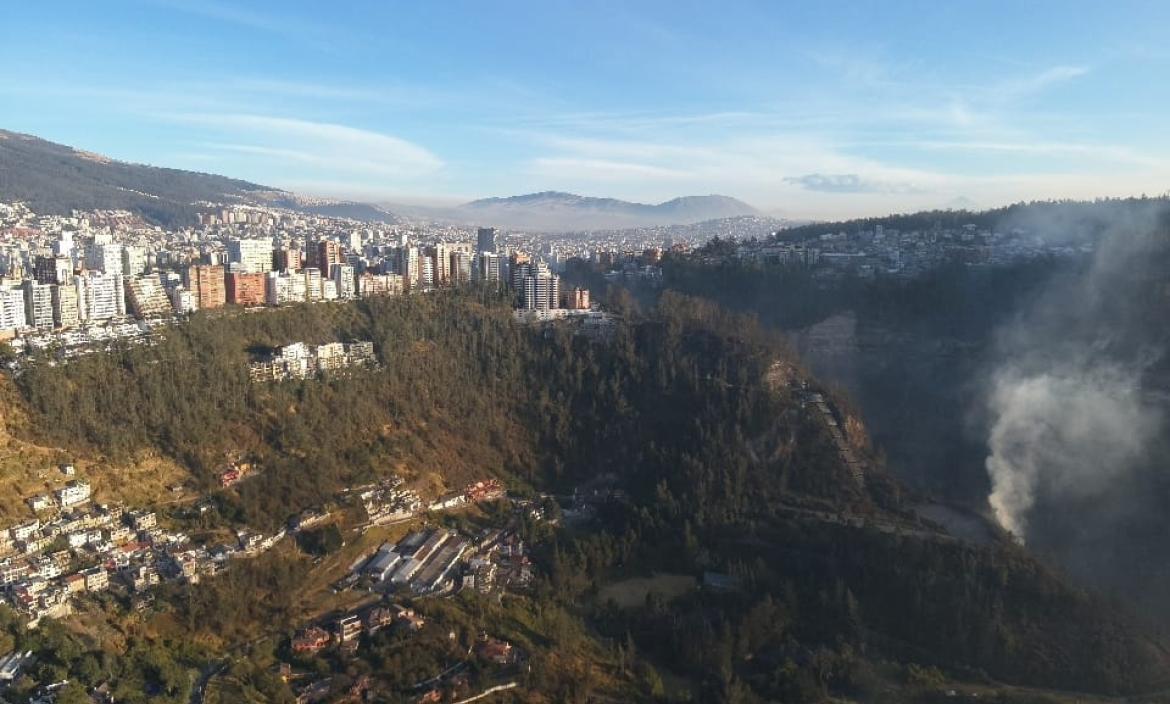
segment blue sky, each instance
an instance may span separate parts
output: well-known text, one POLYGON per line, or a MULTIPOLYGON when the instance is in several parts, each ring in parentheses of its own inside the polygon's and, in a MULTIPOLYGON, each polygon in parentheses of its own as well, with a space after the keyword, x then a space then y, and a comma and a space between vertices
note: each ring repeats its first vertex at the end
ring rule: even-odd
POLYGON ((8 2, 0 22, 0 126, 133 161, 215 172, 312 194, 383 201, 437 202, 551 189, 652 202, 687 194, 724 193, 787 216, 829 218, 937 207, 968 201, 987 207, 1023 199, 1164 193, 1170 186, 1170 92, 1169 3, 1009 2, 558 2, 238 2, 187 0, 119 0, 63 2, 8 2))

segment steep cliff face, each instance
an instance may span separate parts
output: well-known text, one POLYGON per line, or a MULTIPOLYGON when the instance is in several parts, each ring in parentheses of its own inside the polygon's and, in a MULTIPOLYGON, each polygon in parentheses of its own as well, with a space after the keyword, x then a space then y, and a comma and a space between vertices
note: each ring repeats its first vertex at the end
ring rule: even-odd
POLYGON ((850 310, 789 334, 795 350, 817 375, 840 388, 855 401, 870 430, 874 444, 887 455, 889 471, 907 483, 949 500, 973 506, 983 505, 989 487, 983 465, 985 449, 978 416, 972 415, 971 395, 983 358, 982 346, 967 340, 926 335, 892 328, 878 321, 868 320, 850 310))

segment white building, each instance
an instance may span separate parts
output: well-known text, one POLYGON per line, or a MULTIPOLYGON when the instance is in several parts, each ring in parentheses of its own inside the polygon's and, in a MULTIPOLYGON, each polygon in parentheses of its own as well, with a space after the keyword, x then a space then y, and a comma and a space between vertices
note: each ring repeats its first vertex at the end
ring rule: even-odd
POLYGON ((2 286, 0 290, 0 330, 11 331, 26 327, 27 321, 24 291, 18 286, 2 286))
POLYGON ((90 499, 91 495, 91 488, 88 482, 82 481, 71 481, 63 488, 56 490, 55 495, 60 506, 64 508, 84 503, 90 499))
POLYGON ((270 240, 258 239, 235 239, 227 242, 227 249, 229 261, 232 265, 231 270, 242 273, 264 273, 272 271, 273 255, 273 248, 270 240))
POLYGON ((276 306, 306 301, 306 279, 303 273, 283 272, 269 272, 266 281, 266 304, 276 306))
POLYGON ((125 246, 122 251, 122 274, 125 276, 138 276, 146 272, 148 268, 148 258, 146 249, 142 247, 132 246, 125 246))
POLYGON ((76 276, 75 281, 78 291, 78 296, 81 319, 87 321, 100 321, 125 315, 125 298, 123 294, 123 277, 119 274, 88 272, 83 276, 76 276))
POLYGON ((172 311, 172 306, 161 281, 158 276, 149 275, 125 279, 126 296, 134 315, 140 318, 167 315, 172 311))
POLYGON ((87 247, 85 260, 86 268, 114 275, 119 275, 123 274, 122 244, 102 240, 104 238, 96 238, 87 247))
POLYGON ((170 300, 173 310, 178 313, 190 313, 197 310, 198 304, 197 299, 192 291, 182 286, 178 286, 171 289, 170 294, 170 300))
POLYGON ((559 277, 546 271, 523 277, 522 305, 525 309, 534 310, 549 310, 559 308, 559 277))
POLYGON ((321 300, 323 294, 321 270, 314 267, 308 267, 303 270, 306 296, 305 300, 309 302, 313 302, 321 300))
POLYGON ((54 328, 53 299, 53 293, 52 286, 39 283, 31 279, 26 279, 23 284, 26 323, 31 326, 43 330, 54 328))
POLYGON ((355 270, 353 266, 348 264, 338 264, 333 267, 333 280, 336 285, 338 298, 343 299, 351 299, 356 297, 356 283, 355 270))
POLYGON ((403 280, 403 287, 405 291, 413 291, 417 289, 421 286, 421 276, 422 272, 418 248, 414 246, 407 246, 400 249, 399 264, 399 272, 403 280))

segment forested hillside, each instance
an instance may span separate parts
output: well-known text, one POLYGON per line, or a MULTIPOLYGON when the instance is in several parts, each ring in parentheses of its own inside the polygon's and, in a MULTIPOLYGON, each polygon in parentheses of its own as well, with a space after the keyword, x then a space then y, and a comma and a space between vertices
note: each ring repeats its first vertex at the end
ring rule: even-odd
MULTIPOLYGON (((275 526, 302 508, 320 505, 342 487, 395 472, 411 477, 440 476, 450 487, 490 472, 517 489, 567 494, 586 485, 616 489, 591 521, 531 533, 537 548, 535 604, 569 613, 589 637, 617 644, 646 701, 663 696, 655 667, 689 682, 700 701, 818 701, 834 693, 870 700, 907 672, 924 682, 957 678, 1108 692, 1145 690, 1167 674, 1165 653, 1105 603, 1071 588, 1010 544, 976 548, 947 537, 911 514, 877 458, 863 447, 871 472, 859 485, 842 462, 822 421, 802 405, 800 386, 776 379, 777 365, 808 381, 776 335, 709 303, 676 295, 664 296, 656 310, 622 320, 608 338, 592 339, 559 327, 518 327, 505 303, 484 292, 472 291, 244 313, 199 314, 155 345, 91 355, 63 365, 33 364, 17 381, 34 413, 36 438, 84 451, 124 457, 151 447, 177 459, 208 490, 224 458, 244 456, 262 470, 253 478, 215 496, 228 525, 275 526), (250 384, 245 369, 251 354, 286 343, 372 339, 381 367, 318 381, 250 384), (651 592, 641 607, 620 606, 604 594, 611 583, 653 573, 718 576, 720 587, 670 598, 651 592)), ((272 563, 281 573, 233 578, 232 594, 253 594, 263 605, 234 596, 231 611, 248 620, 289 613, 280 584, 307 567, 272 563)), ((213 628, 219 611, 214 585, 174 604, 193 629, 213 628)), ((581 673, 567 687, 585 697, 597 683, 581 673)))

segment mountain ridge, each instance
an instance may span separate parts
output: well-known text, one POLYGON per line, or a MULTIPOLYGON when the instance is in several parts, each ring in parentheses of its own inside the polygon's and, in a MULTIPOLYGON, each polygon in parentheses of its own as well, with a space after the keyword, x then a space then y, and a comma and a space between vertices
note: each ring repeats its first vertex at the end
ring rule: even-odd
POLYGON ((514 196, 483 198, 463 204, 456 209, 466 214, 488 215, 493 222, 520 228, 573 229, 606 229, 658 225, 680 225, 724 218, 760 214, 757 209, 733 197, 718 194, 682 196, 655 204, 640 203, 609 197, 594 197, 559 191, 541 191, 514 196))
POLYGON ((308 198, 280 189, 222 175, 123 161, 105 155, 50 141, 34 135, 0 129, 0 200, 24 201, 37 213, 68 215, 72 210, 117 209, 129 210, 151 222, 165 226, 180 226, 196 223, 200 203, 274 205, 305 213, 373 221, 397 222, 393 213, 374 205, 343 200, 308 198))
POLYGON ((120 209, 132 211, 150 222, 167 227, 192 225, 207 204, 274 206, 308 214, 394 224, 410 218, 543 231, 606 230, 642 227, 686 225, 729 218, 761 215, 760 211, 737 198, 716 194, 681 196, 653 204, 549 190, 512 196, 483 198, 454 206, 432 208, 310 197, 270 186, 216 174, 118 160, 105 155, 18 132, 0 129, 0 200, 25 202, 37 213, 68 215, 72 210, 120 209))

